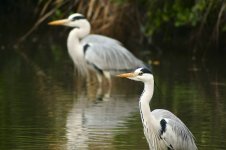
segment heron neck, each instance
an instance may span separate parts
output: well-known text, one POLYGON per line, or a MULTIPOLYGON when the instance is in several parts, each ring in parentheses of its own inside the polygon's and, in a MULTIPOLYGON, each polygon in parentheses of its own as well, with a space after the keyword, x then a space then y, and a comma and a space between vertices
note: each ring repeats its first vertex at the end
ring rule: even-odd
POLYGON ((143 125, 147 124, 152 125, 154 121, 154 117, 152 116, 151 111, 149 104, 153 95, 154 90, 154 86, 153 82, 148 82, 144 83, 144 89, 142 94, 140 98, 139 104, 141 117, 143 124, 143 125))
POLYGON ((90 25, 88 22, 85 26, 84 24, 84 27, 80 28, 75 28, 70 31, 67 42, 68 46, 68 48, 73 47, 79 46, 80 42, 81 38, 82 39, 90 33, 90 25))
POLYGON ((81 40, 82 39, 90 33, 91 27, 89 22, 84 22, 82 26, 80 27, 76 27, 73 29, 71 31, 69 35, 69 37, 71 33, 73 37, 79 40, 81 40))
POLYGON ((75 57, 77 55, 82 55, 79 53, 83 53, 81 52, 80 51, 80 43, 79 39, 77 35, 77 30, 75 27, 74 29, 70 31, 67 41, 67 45, 69 53, 71 57, 75 57))
POLYGON ((149 105, 150 102, 152 98, 154 91, 154 81, 148 81, 144 83, 144 89, 142 94, 140 98, 140 102, 146 104, 148 104, 149 110, 150 111, 151 111, 149 105))
POLYGON ((73 43, 78 44, 79 43, 79 39, 77 35, 77 29, 75 28, 71 30, 68 36, 68 43, 73 43))
POLYGON ((78 32, 77 30, 79 29, 74 28, 76 29, 71 30, 68 37, 67 41, 67 45, 69 54, 73 61, 75 66, 78 70, 81 73, 85 75, 87 72, 86 61, 85 63, 83 49, 78 36, 78 32))
POLYGON ((139 104, 140 110, 141 119, 143 124, 144 130, 145 135, 150 149, 157 150, 158 148, 156 146, 156 134, 157 136, 156 129, 155 131, 157 125, 156 124, 157 122, 154 116, 152 115, 151 110, 149 104, 153 95, 154 91, 154 82, 153 80, 144 83, 144 89, 142 94, 140 98, 139 104))

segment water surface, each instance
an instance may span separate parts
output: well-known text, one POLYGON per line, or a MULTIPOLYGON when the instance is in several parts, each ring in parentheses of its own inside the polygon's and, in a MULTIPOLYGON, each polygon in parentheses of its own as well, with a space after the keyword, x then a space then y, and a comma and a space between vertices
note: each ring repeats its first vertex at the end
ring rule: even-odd
MULTIPOLYGON (((139 113, 138 102, 139 97, 142 91, 142 83, 121 79, 114 78, 110 96, 106 92, 106 86, 103 86, 103 92, 98 91, 98 87, 95 83, 87 84, 85 80, 75 74, 72 63, 66 51, 65 41, 62 41, 58 44, 49 42, 47 45, 44 40, 46 38, 51 39, 52 36, 43 38, 43 40, 31 43, 17 49, 3 48, 0 53, 0 148, 5 150, 18 149, 29 150, 42 149, 93 150, 98 150, 102 149, 107 150, 141 150, 149 149, 144 136, 139 113)), ((194 135, 199 149, 207 150, 222 149, 226 149, 226 110, 225 106, 226 98, 226 79, 225 62, 217 59, 212 61, 201 62, 197 61, 192 61, 191 58, 184 56, 166 55, 159 58, 160 65, 152 67, 158 88, 155 89, 155 94, 151 104, 151 109, 160 108, 168 109, 179 117, 188 127, 194 135)))

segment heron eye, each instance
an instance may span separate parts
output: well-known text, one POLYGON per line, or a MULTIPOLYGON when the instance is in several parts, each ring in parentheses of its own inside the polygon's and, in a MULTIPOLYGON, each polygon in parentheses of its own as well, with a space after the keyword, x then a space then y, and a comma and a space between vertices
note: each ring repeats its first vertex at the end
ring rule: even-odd
POLYGON ((143 72, 141 72, 137 75, 142 76, 143 74, 143 72))

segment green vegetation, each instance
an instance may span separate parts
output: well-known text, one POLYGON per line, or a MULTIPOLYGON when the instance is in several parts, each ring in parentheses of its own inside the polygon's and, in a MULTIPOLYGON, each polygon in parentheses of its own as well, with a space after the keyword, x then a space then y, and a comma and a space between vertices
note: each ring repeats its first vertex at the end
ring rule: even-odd
POLYGON ((137 1, 141 6, 146 6, 146 15, 147 19, 144 23, 145 29, 145 33, 149 36, 154 38, 159 36, 164 37, 163 40, 168 40, 169 38, 171 43, 175 39, 185 36, 185 41, 189 41, 195 46, 200 46, 198 45, 204 46, 208 40, 209 45, 202 48, 206 48, 212 45, 217 46, 224 46, 226 45, 221 45, 225 39, 226 23, 225 16, 226 1, 222 0, 193 0, 189 1, 179 0, 169 0, 171 1, 155 0, 148 1, 142 0, 144 1, 137 1))
MULTIPOLYGON (((178 49, 179 46, 187 47, 191 52, 196 53, 200 52, 203 53, 208 49, 214 49, 221 50, 223 53, 225 47, 226 15, 225 11, 226 9, 226 0, 192 0, 188 1, 180 0, 101 0, 97 1, 93 0, 86 1, 80 0, 76 1, 66 0, 46 0, 30 1, 26 0, 24 1, 19 1, 16 8, 22 12, 21 14, 28 12, 33 12, 32 16, 36 21, 30 29, 21 39, 23 41, 41 25, 46 25, 46 22, 53 19, 65 17, 74 12, 78 12, 84 14, 90 21, 92 25, 92 31, 96 33, 104 34, 118 39, 130 47, 135 47, 130 43, 136 43, 147 47, 151 45, 157 46, 164 49, 163 45, 172 49, 178 49)), ((1 12, 12 10, 6 8, 15 8, 14 0, 9 0, 7 1, 2 1, 0 6, 4 8, 1 12)))

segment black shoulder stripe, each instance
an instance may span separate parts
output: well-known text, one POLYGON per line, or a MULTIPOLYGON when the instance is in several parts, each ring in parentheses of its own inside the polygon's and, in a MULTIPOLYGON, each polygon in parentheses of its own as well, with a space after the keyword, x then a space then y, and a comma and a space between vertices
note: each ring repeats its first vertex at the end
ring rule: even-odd
POLYGON ((87 50, 90 46, 89 44, 86 44, 83 46, 84 56, 87 50))
POLYGON ((165 131, 166 133, 166 129, 167 121, 166 123, 165 119, 162 119, 160 122, 161 129, 160 132, 160 137, 165 131))

